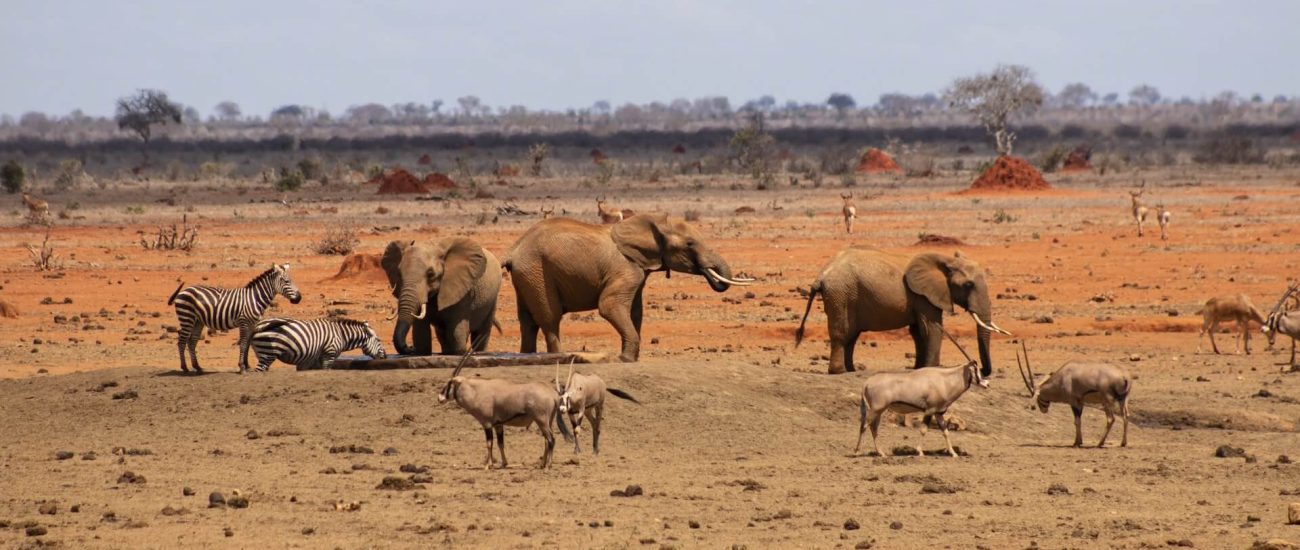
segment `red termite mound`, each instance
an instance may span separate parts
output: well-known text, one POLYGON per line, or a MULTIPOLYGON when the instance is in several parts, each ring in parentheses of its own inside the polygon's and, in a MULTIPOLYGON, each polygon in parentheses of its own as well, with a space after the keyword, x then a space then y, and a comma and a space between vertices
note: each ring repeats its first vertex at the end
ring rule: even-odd
POLYGON ((387 279, 381 264, 381 256, 377 254, 370 254, 360 253, 350 255, 343 261, 337 273, 324 280, 329 281, 347 280, 360 278, 371 279, 387 279))
POLYGON ((379 174, 368 182, 380 185, 377 193, 384 194, 428 193, 428 189, 423 182, 407 171, 401 168, 397 168, 391 171, 379 174))
POLYGON ((856 171, 860 173, 875 173, 900 171, 901 169, 892 157, 880 149, 874 148, 870 148, 861 155, 856 171))
POLYGON ((971 184, 969 191, 1031 190, 1047 190, 1051 188, 1040 172, 1025 160, 1007 155, 998 157, 994 163, 971 184))
POLYGON ((420 165, 428 165, 432 164, 432 160, 430 154, 422 154, 418 159, 417 163, 420 165))
POLYGON ((432 172, 425 177, 423 184, 427 189, 454 189, 458 187, 456 183, 446 175, 438 172, 432 172))
POLYGON ((1080 145, 1071 151, 1065 160, 1061 169, 1062 172, 1077 172, 1090 171, 1092 168, 1090 164, 1091 151, 1091 147, 1087 145, 1080 145))
POLYGON ((602 164, 607 158, 605 154, 601 150, 597 149, 591 149, 590 154, 593 164, 602 164))

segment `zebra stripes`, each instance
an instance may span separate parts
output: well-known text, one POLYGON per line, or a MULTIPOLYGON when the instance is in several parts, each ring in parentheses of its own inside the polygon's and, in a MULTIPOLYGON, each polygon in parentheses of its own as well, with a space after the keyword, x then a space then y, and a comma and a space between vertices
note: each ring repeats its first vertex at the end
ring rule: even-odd
POLYGON ((174 304, 179 322, 178 343, 181 370, 187 373, 186 350, 188 346, 191 365, 196 373, 202 373, 196 354, 197 343, 202 337, 204 327, 223 331, 239 328, 239 369, 241 373, 248 370, 247 356, 253 329, 263 313, 277 295, 284 295, 291 303, 298 304, 302 298, 300 292, 288 275, 289 264, 274 265, 241 288, 231 289, 208 286, 193 286, 185 287, 183 282, 168 300, 169 305, 174 304))
POLYGON ((329 368, 341 352, 361 347, 368 356, 381 359, 386 357, 380 340, 375 332, 366 322, 337 318, 324 318, 309 320, 275 318, 262 321, 256 325, 251 344, 258 363, 257 370, 264 373, 276 359, 294 365, 299 369, 329 368))

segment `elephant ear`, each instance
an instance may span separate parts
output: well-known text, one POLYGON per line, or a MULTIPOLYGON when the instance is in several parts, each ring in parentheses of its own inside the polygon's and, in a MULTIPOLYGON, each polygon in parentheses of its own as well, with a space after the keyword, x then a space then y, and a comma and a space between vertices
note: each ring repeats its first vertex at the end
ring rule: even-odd
POLYGON ((948 282, 949 270, 948 264, 949 258, 937 253, 925 253, 917 256, 908 264, 904 274, 905 286, 912 292, 923 296, 932 304, 944 312, 953 313, 954 308, 948 282))
POLYGON ((404 241, 394 240, 389 243, 386 248, 381 260, 381 265, 387 276, 391 291, 394 297, 398 297, 402 284, 400 265, 403 257, 407 249, 415 243, 412 241, 404 241))
POLYGON ((486 256, 481 246, 471 239, 461 237, 453 239, 449 244, 444 259, 444 269, 437 299, 437 309, 442 310, 463 300, 478 280, 485 274, 487 262, 486 256))
POLYGON ((611 229, 611 236, 621 254, 634 264, 646 271, 654 271, 660 269, 663 265, 664 232, 661 225, 667 223, 667 215, 637 215, 613 225, 611 229))

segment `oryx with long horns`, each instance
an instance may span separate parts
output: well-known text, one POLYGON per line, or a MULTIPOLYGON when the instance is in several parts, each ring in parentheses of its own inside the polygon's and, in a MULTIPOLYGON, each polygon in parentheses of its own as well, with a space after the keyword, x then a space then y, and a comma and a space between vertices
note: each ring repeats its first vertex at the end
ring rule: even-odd
POLYGON ((594 454, 599 454, 599 445, 606 392, 617 397, 641 405, 639 401, 625 391, 608 387, 603 379, 594 374, 575 373, 571 360, 568 374, 563 384, 561 384, 558 362, 556 365, 555 388, 560 395, 559 408, 560 413, 567 413, 573 426, 574 453, 580 452, 579 436, 583 419, 589 417, 592 429, 592 448, 594 454))
POLYGON ((1075 434, 1074 447, 1082 447, 1081 418, 1085 404, 1099 404, 1107 416, 1106 429, 1097 445, 1102 448, 1114 423, 1116 408, 1123 418, 1122 448, 1127 446, 1127 433, 1129 412, 1128 400, 1132 387, 1132 381, 1128 373, 1116 366, 1104 363, 1087 363, 1071 362, 1061 367, 1040 384, 1035 384, 1034 375, 1028 359, 1026 346, 1022 340, 1022 349, 1017 351, 1017 360, 1023 380, 1030 394, 1031 408, 1037 407, 1042 413, 1047 413, 1051 403, 1064 403, 1070 406, 1074 416, 1075 434), (1024 361, 1021 365, 1021 350, 1024 356, 1024 361))
POLYGON ((518 383, 502 380, 464 377, 460 374, 473 352, 464 356, 438 396, 439 404, 452 399, 482 426, 487 446, 486 470, 494 466, 493 445, 493 433, 501 455, 501 469, 507 467, 504 443, 504 426, 525 427, 535 424, 545 440, 545 449, 536 467, 544 469, 551 466, 555 443, 552 422, 558 423, 559 430, 567 442, 574 440, 559 409, 560 396, 558 392, 543 383, 518 383))

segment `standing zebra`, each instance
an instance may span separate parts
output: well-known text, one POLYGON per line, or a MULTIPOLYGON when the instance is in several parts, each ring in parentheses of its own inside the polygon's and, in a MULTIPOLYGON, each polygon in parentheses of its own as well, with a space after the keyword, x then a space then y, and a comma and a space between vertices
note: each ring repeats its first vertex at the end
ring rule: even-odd
POLYGON ((283 295, 294 305, 302 300, 299 290, 288 275, 289 264, 275 265, 255 278, 242 288, 230 289, 208 286, 193 286, 185 287, 183 281, 168 300, 169 305, 174 303, 180 326, 178 334, 178 346, 181 370, 187 372, 185 353, 187 345, 192 365, 196 373, 202 373, 196 354, 196 347, 205 326, 215 330, 239 329, 239 371, 243 373, 248 370, 247 356, 254 327, 277 294, 283 295))
POLYGON ((341 352, 361 347, 367 355, 377 359, 386 358, 380 339, 367 322, 332 317, 309 320, 274 318, 258 322, 250 343, 258 362, 257 371, 265 372, 276 359, 296 366, 299 370, 320 368, 328 369, 341 352))

